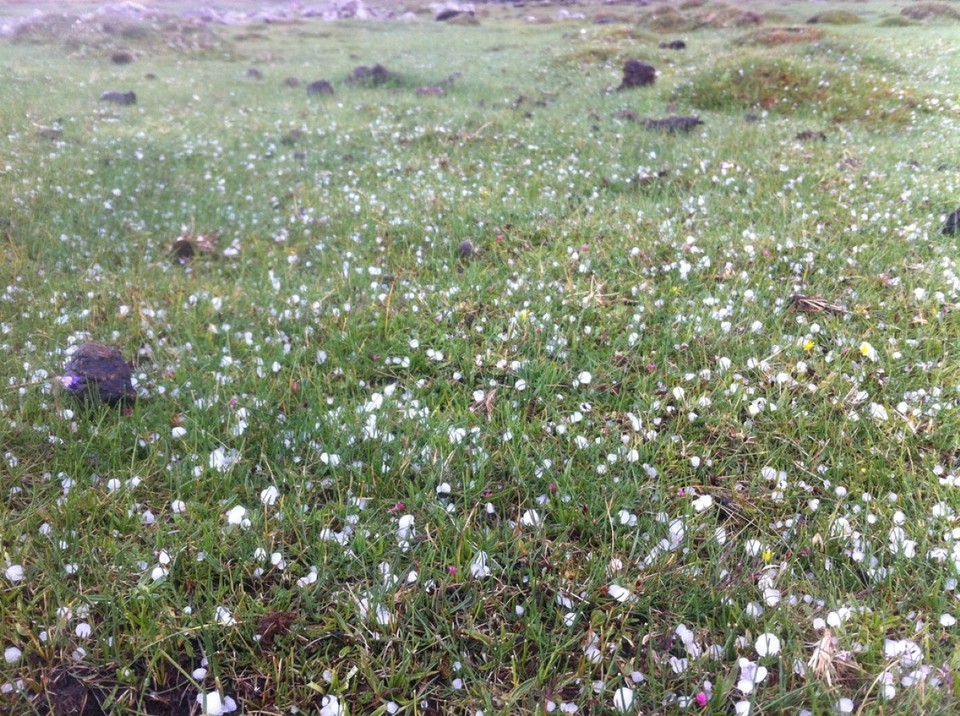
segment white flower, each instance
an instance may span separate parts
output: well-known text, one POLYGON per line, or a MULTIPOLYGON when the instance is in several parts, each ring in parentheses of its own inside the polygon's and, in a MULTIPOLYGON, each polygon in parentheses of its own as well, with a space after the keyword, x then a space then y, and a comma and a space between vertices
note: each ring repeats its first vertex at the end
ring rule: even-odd
POLYGON ((12 582, 18 582, 24 579, 24 571, 22 566, 14 564, 6 567, 4 574, 7 579, 12 582))
POLYGON ((260 492, 260 499, 263 504, 269 506, 274 506, 279 497, 279 489, 275 486, 271 485, 260 492))
POLYGON ((775 656, 780 652, 781 644, 779 638, 775 635, 771 633, 764 633, 759 636, 755 643, 755 649, 760 657, 775 656))
POLYGON ((634 699, 634 690, 628 687, 621 687, 614 693, 613 700, 613 707, 620 713, 625 713, 630 709, 634 699))
POLYGON ((859 350, 862 355, 872 362, 876 362, 878 358, 877 350, 867 341, 863 341, 860 345, 859 350))
POLYGON ((216 691, 207 693, 201 693, 197 695, 197 701, 200 705, 203 716, 221 716, 224 712, 223 705, 220 694, 216 691))
POLYGON ((220 447, 211 452, 209 458, 209 464, 210 468, 222 473, 226 472, 239 458, 239 454, 237 450, 220 447))
POLYGON ((741 670, 740 678, 737 683, 737 687, 744 695, 748 695, 754 691, 755 686, 762 682, 766 677, 768 672, 766 668, 744 658, 739 658, 738 663, 741 670))
POLYGON ((4 652, 4 656, 6 663, 16 663, 22 657, 22 652, 19 648, 15 647, 7 647, 4 652))
POLYGON ((487 577, 491 574, 491 569, 487 566, 488 556, 484 551, 479 551, 469 566, 471 575, 475 579, 479 579, 487 577))

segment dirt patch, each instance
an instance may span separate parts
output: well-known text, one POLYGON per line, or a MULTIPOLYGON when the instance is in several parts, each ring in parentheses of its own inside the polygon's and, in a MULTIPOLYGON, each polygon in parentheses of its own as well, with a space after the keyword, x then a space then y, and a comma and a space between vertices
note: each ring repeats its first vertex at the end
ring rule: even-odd
POLYGON ((926 2, 922 2, 903 8, 900 14, 907 18, 915 20, 942 19, 940 18, 953 19, 960 19, 960 12, 945 3, 926 2))
POLYGON ((763 16, 756 12, 747 10, 732 4, 717 3, 711 4, 696 4, 682 3, 679 8, 668 5, 660 5, 642 14, 639 19, 640 23, 658 32, 688 32, 703 29, 722 29, 762 24, 764 20, 763 16))

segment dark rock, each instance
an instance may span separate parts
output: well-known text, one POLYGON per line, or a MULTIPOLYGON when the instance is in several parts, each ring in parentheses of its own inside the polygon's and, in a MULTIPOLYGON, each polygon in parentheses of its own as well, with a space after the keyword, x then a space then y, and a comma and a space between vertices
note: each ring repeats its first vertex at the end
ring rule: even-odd
POLYGON ((261 71, 255 68, 248 68, 245 74, 247 78, 258 80, 263 80, 263 75, 261 71))
POLYGON ((623 78, 621 84, 617 89, 620 91, 627 89, 653 85, 656 78, 656 69, 652 66, 644 63, 638 60, 628 60, 623 67, 623 78))
POLYGON ((284 86, 292 88, 298 87, 300 84, 300 80, 292 76, 285 78, 284 83, 283 81, 284 86))
POLYGON ((958 233, 958 228, 960 228, 960 208, 949 214, 943 227, 941 233, 944 235, 954 235, 958 233))
POLYGON ((673 133, 678 132, 688 132, 696 127, 704 124, 702 120, 697 116, 673 116, 659 119, 645 119, 644 125, 647 129, 666 131, 673 133))
POLYGON ((450 8, 446 8, 437 13, 435 17, 435 21, 447 21, 456 17, 462 14, 460 10, 450 8))
POLYGON ((795 138, 799 141, 824 141, 828 138, 825 133, 821 131, 805 130, 798 133, 795 138))
POLYGON ((667 42, 662 42, 659 44, 659 48, 664 49, 679 50, 686 49, 687 46, 685 42, 681 40, 675 40, 667 42))
POLYGON ((123 105, 133 105, 137 103, 137 97, 134 91, 121 92, 119 91, 106 91, 100 96, 100 101, 123 105))
POLYGON ((64 374, 55 380, 66 390, 84 400, 112 405, 134 400, 137 396, 132 384, 132 371, 118 350, 99 343, 86 343, 79 346, 65 363, 64 374))
POLYGON ((132 52, 125 50, 117 50, 111 54, 111 60, 114 64, 123 65, 132 63, 135 58, 132 52))
POLYGON ((306 91, 308 95, 333 95, 334 91, 333 87, 327 80, 318 80, 308 84, 306 87, 306 91))
POLYGON ((197 255, 212 255, 217 253, 219 241, 219 237, 214 234, 191 235, 187 234, 177 238, 171 245, 170 254, 173 259, 181 263, 186 263, 197 255))

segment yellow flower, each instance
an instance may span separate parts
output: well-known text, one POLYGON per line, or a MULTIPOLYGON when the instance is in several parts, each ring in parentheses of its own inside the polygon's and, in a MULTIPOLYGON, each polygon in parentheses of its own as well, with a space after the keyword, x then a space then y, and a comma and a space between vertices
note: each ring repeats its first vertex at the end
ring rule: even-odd
POLYGON ((761 557, 764 562, 768 562, 772 560, 774 555, 772 551, 768 548, 761 553, 761 557))
POLYGON ((860 345, 859 351, 864 357, 868 358, 871 362, 877 362, 878 356, 876 349, 867 341, 863 341, 860 345))
POLYGON ((802 345, 803 351, 812 351, 816 344, 812 339, 806 339, 802 345))

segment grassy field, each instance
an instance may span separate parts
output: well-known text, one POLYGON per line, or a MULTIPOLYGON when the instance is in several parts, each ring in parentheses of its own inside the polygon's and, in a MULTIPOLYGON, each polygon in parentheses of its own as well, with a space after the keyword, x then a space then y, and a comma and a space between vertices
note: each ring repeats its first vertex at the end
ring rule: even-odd
POLYGON ((478 22, 312 22, 193 30, 172 24, 79 36, 55 22, 0 44, 0 643, 0 712, 12 714, 307 714, 736 713, 957 713, 960 670, 960 257, 957 238, 940 230, 960 201, 960 20, 960 3, 750 3, 762 23, 743 18, 745 7, 689 2, 647 6, 559 6, 483 7, 478 22), (133 362, 138 401, 124 409, 83 405, 53 386, 72 348, 89 340, 115 345, 133 362), (615 92, 629 58, 657 67, 655 86, 615 92), (689 133, 654 131, 643 120, 694 114, 704 122, 689 133), (206 237, 216 248, 185 261, 171 258, 173 241, 206 237), (380 63, 392 73, 384 84, 347 81, 356 66, 380 63), (103 91, 136 91, 132 107, 99 102, 103 91), (330 81, 334 95, 307 95, 307 82, 330 81), (121 48, 135 57, 128 65, 109 60, 121 48))

